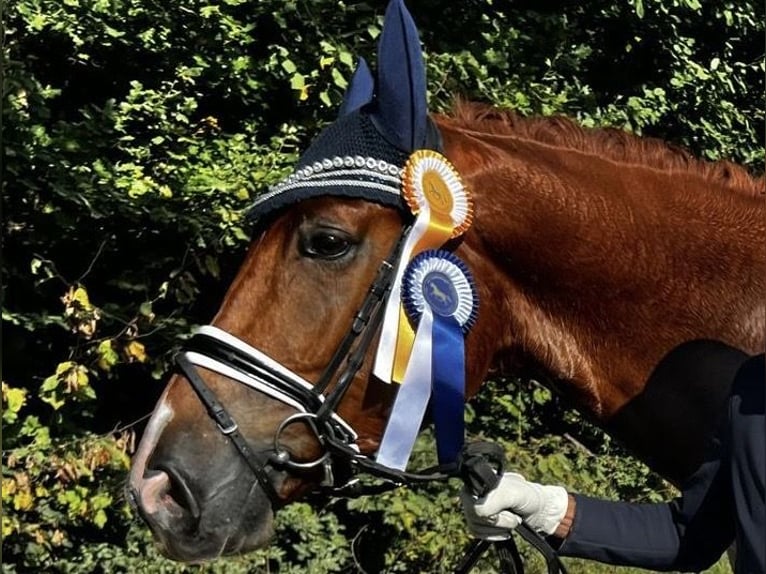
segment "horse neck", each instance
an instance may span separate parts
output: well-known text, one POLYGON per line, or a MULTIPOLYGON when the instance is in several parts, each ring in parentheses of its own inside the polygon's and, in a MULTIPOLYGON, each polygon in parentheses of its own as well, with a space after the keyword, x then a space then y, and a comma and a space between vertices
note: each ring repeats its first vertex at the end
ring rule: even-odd
POLYGON ((766 265, 761 250, 754 249, 764 235, 762 200, 712 184, 694 173, 668 173, 640 165, 620 164, 601 157, 508 136, 483 135, 442 126, 446 152, 471 187, 476 200, 476 219, 465 245, 468 257, 490 259, 494 268, 487 287, 497 308, 492 313, 506 317, 500 338, 497 332, 487 335, 500 342, 494 356, 499 363, 541 370, 597 419, 606 420, 641 391, 653 369, 666 354, 686 341, 709 338, 754 353, 764 346, 763 276, 766 265))

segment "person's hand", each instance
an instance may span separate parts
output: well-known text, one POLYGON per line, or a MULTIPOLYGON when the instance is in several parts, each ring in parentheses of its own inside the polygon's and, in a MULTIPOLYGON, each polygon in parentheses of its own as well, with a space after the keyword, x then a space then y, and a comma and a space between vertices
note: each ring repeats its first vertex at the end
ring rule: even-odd
POLYGON ((478 499, 466 490, 461 491, 461 501, 465 518, 470 532, 475 537, 490 541, 501 541, 510 538, 512 530, 516 528, 522 521, 521 517, 509 511, 501 511, 494 515, 489 517, 482 517, 477 515, 475 509, 478 499))
POLYGON ((501 540, 503 531, 506 539, 510 534, 510 530, 515 529, 522 520, 532 529, 547 535, 553 534, 561 523, 566 514, 570 498, 564 488, 557 486, 543 485, 527 481, 521 475, 514 473, 505 473, 496 487, 480 500, 465 493, 463 497, 464 512, 470 529, 475 535, 488 540, 501 540))

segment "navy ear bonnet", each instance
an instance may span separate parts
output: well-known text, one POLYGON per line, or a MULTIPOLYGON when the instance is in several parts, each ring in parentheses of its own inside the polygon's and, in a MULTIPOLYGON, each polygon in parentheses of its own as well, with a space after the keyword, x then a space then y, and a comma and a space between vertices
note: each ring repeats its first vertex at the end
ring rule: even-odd
POLYGON ((358 110, 337 120, 323 131, 300 158, 293 173, 256 200, 247 217, 256 220, 273 211, 307 198, 328 195, 366 199, 395 207, 403 207, 400 193, 402 169, 409 155, 390 144, 376 129, 369 115, 358 110))
POLYGON ((249 220, 256 221, 277 210, 304 199, 326 195, 364 199, 408 211, 400 194, 403 168, 410 154, 417 149, 430 149, 441 151, 441 140, 438 130, 427 116, 425 69, 416 28, 401 0, 391 0, 387 9, 379 46, 377 82, 362 58, 347 91, 337 120, 322 131, 298 161, 294 173, 255 200, 247 215, 249 220))

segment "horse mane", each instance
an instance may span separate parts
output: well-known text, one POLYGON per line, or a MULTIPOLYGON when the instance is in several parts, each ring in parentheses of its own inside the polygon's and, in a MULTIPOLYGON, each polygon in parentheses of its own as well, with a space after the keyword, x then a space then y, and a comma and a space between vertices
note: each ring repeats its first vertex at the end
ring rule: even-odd
POLYGON ((619 163, 643 165, 664 171, 673 172, 683 171, 697 174, 707 180, 748 195, 758 196, 766 193, 766 180, 764 176, 754 177, 743 167, 727 160, 712 162, 699 159, 683 148, 653 137, 640 137, 617 128, 586 128, 563 116, 525 118, 511 110, 495 108, 489 105, 457 99, 453 105, 449 115, 441 118, 454 127, 485 134, 522 138, 561 148, 566 148, 605 157, 619 163))

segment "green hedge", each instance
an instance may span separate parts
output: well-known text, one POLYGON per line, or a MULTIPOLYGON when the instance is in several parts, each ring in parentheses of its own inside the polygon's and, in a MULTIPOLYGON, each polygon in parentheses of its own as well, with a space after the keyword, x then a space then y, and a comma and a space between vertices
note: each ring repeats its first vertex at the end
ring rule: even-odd
MULTIPOLYGON (((139 419, 152 408, 179 337, 211 317, 248 244, 242 209, 263 189, 284 175, 312 134, 333 118, 358 54, 373 60, 384 2, 349 4, 326 0, 220 0, 159 3, 146 0, 18 0, 5 6, 2 86, 3 200, 3 572, 177 572, 183 568, 156 556, 146 531, 125 506, 121 491, 139 419)), ((763 171, 763 5, 753 2, 678 0, 596 0, 587 3, 412 0, 410 4, 426 46, 432 109, 446 111, 454 94, 518 109, 522 114, 567 114, 587 125, 612 125, 674 141, 709 159, 727 157, 763 171)), ((204 571, 342 572, 362 565, 367 571, 440 572, 452 565, 466 539, 453 486, 414 492, 405 490, 379 498, 294 505, 280 515, 278 541, 271 549, 205 567, 204 571)), ((588 492, 638 499, 657 499, 670 494, 662 482, 540 388, 525 381, 499 381, 474 404, 472 433, 505 440, 516 467, 535 478, 561 482, 588 492)), ((418 458, 432 452, 427 434, 419 445, 418 458)), ((572 572, 596 572, 594 565, 573 565, 572 572)))

